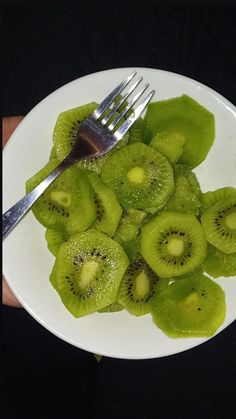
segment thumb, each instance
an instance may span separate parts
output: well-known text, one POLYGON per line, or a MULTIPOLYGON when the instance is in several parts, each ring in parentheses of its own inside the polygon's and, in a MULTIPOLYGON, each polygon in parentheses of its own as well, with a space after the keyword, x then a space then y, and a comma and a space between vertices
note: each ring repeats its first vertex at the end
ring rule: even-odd
POLYGON ((19 124, 23 118, 23 116, 15 116, 13 117, 4 117, 2 121, 2 146, 4 147, 8 140, 11 135, 15 129, 19 124))

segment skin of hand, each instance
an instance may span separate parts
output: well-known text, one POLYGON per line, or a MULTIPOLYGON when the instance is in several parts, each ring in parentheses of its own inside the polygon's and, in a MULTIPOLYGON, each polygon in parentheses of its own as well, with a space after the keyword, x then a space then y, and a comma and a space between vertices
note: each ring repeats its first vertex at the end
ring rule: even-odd
MULTIPOLYGON (((4 147, 13 132, 23 118, 22 116, 16 116, 12 117, 6 117, 2 119, 2 146, 4 147)), ((6 282, 4 278, 2 280, 2 300, 3 304, 14 307, 21 307, 21 305, 12 292, 6 282)))

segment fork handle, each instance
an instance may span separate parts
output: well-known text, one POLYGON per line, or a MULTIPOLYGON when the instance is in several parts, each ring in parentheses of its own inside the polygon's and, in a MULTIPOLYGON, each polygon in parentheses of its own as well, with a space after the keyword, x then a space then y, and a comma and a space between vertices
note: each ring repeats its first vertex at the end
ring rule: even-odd
POLYGON ((46 189, 63 171, 71 166, 75 161, 68 155, 38 186, 26 195, 8 210, 3 214, 2 219, 2 238, 4 239, 8 234, 18 223, 35 202, 46 189))

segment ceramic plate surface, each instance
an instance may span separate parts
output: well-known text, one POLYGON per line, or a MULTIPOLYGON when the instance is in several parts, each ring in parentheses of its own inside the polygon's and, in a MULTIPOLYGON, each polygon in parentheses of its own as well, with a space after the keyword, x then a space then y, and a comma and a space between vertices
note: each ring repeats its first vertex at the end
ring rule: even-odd
MULTIPOLYGON (((16 129, 4 150, 3 157, 3 209, 6 210, 25 194, 25 181, 39 170, 47 163, 52 144, 52 133, 58 114, 63 111, 93 101, 99 102, 124 78, 134 70, 157 91, 152 100, 161 100, 185 94, 189 95, 215 114, 216 130, 216 140, 206 160, 194 170, 200 182, 203 192, 225 186, 236 186, 236 109, 231 103, 219 94, 199 82, 174 73, 149 68, 119 68, 92 74, 73 81, 52 93, 42 101, 30 112, 16 129)), ((30 212, 4 241, 3 249, 4 257, 4 275, 9 285, 26 310, 43 326, 62 339, 82 349, 112 357, 132 359, 141 359, 161 357, 184 351, 205 342, 205 338, 170 339, 153 324, 150 315, 137 318, 124 311, 116 313, 96 313, 76 320, 66 309, 48 280, 55 259, 48 250, 44 236, 45 230, 30 212)), ((236 319, 236 279, 231 277, 216 280, 223 288, 226 294, 227 312, 225 321, 218 333, 236 319)))

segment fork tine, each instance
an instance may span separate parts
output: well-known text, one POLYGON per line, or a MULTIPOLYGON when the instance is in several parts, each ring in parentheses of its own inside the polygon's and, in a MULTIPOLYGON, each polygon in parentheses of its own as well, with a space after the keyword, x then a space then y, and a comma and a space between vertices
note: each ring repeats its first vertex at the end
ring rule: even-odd
POLYGON ((135 89, 140 82, 141 82, 143 78, 141 77, 139 77, 137 81, 131 85, 131 86, 128 91, 121 99, 113 108, 109 113, 105 115, 105 116, 100 122, 104 125, 106 124, 115 113, 125 101, 135 89))
POLYGON ((143 100, 138 106, 132 113, 127 120, 125 120, 123 124, 117 129, 113 135, 119 141, 130 128, 137 119, 141 114, 152 98, 155 92, 155 90, 152 90, 143 100))
POLYGON ((115 120, 111 122, 111 123, 108 127, 108 129, 113 130, 115 127, 120 121, 124 116, 132 107, 136 102, 145 90, 147 89, 148 85, 147 83, 134 97, 126 107, 120 113, 115 120))
POLYGON ((136 71, 133 72, 133 73, 128 76, 111 92, 99 105, 95 110, 92 115, 95 119, 98 119, 107 109, 116 98, 122 91, 131 80, 136 74, 136 71))

